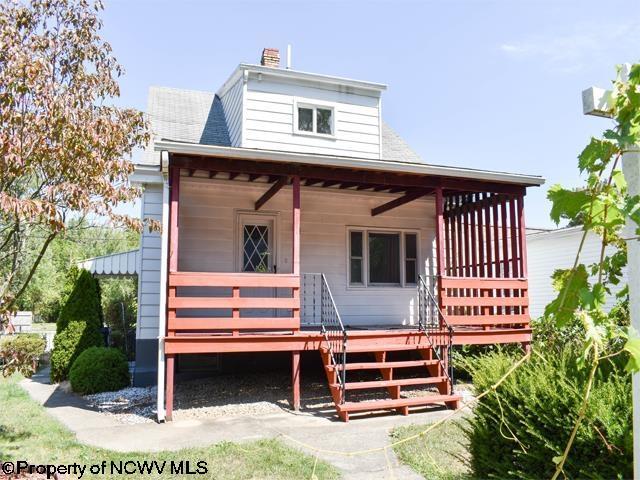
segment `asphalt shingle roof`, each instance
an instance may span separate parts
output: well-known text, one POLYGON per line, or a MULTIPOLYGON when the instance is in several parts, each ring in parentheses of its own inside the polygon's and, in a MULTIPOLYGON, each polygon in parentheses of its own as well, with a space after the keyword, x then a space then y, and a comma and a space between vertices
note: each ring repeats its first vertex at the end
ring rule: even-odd
MULTIPOLYGON (((231 146, 229 134, 220 98, 214 92, 187 90, 163 87, 151 87, 149 91, 147 111, 147 118, 150 122, 153 138, 182 142, 208 145, 231 146)), ((382 161, 425 164, 424 160, 410 148, 408 144, 392 129, 386 123, 382 122, 382 161)), ((159 163, 159 157, 151 145, 144 153, 141 163, 149 165, 155 165, 159 163)))

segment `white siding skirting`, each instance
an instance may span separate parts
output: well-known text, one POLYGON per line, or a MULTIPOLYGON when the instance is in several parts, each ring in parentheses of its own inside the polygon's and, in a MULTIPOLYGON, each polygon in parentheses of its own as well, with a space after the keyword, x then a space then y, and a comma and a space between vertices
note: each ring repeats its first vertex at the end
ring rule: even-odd
MULTIPOLYGON (((571 268, 573 264, 583 232, 581 227, 567 228, 549 231, 528 233, 527 238, 528 271, 529 281, 530 313, 532 318, 536 318, 542 315, 546 306, 557 297, 557 293, 553 288, 551 276, 555 270, 571 268)), ((590 233, 587 237, 581 253, 580 262, 588 266, 599 261, 601 244, 598 236, 590 233)), ((613 294, 619 291, 626 283, 627 272, 625 268, 623 281, 617 286, 612 287, 613 294)), ((615 304, 615 300, 612 296, 605 306, 607 310, 615 304)))

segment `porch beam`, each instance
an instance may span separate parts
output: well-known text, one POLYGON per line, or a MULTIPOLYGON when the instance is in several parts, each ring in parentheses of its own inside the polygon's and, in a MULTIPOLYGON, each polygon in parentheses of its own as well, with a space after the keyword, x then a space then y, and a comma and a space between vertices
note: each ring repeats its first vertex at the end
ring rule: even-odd
POLYGON ((279 178, 255 203, 255 211, 258 211, 263 206, 284 187, 288 182, 289 178, 285 176, 279 178))
POLYGON ((427 195, 432 192, 425 190, 418 190, 420 191, 409 192, 403 196, 376 207, 371 210, 371 215, 376 216, 408 203, 427 195))
POLYGON ((235 172, 230 172, 229 175, 229 180, 233 180, 241 173, 235 172))
POLYGON ((248 180, 249 182, 253 182, 260 177, 264 175, 260 174, 249 174, 249 178, 248 180))
POLYGON ((305 184, 305 186, 313 186, 322 183, 322 180, 314 179, 306 179, 305 184))
POLYGON ((326 167, 314 165, 288 164, 272 162, 259 162, 251 160, 244 160, 210 157, 179 155, 172 155, 172 164, 182 168, 194 168, 209 171, 213 170, 242 173, 258 176, 269 175, 293 175, 325 181, 348 182, 382 186, 386 189, 395 187, 416 188, 434 188, 441 186, 443 190, 456 191, 466 191, 520 194, 525 191, 525 186, 460 178, 444 177, 414 174, 403 174, 380 171, 326 167))

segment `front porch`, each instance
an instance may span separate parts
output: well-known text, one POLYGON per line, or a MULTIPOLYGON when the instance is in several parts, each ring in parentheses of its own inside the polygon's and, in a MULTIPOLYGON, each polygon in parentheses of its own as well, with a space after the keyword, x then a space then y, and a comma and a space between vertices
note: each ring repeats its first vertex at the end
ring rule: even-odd
MULTIPOLYGON (((407 415, 410 407, 434 403, 457 407, 449 355, 452 344, 530 343, 524 234, 523 186, 509 184, 360 170, 172 155, 169 162, 170 187, 166 316, 166 333, 162 335, 166 362, 166 419, 172 418, 175 355, 211 353, 291 351, 294 409, 300 402, 300 351, 319 351, 339 416, 348 421, 350 412, 391 409, 407 415), (208 228, 200 210, 226 208, 234 217, 233 233, 220 232, 220 238, 201 238, 208 228), (436 386, 439 395, 414 400, 401 397, 402 387, 419 383, 436 386), (390 399, 373 403, 348 401, 352 390, 386 389, 390 399), (378 371, 382 380, 350 383, 348 371, 368 369, 378 371), (269 201, 272 209, 263 217, 254 217, 236 195, 246 189, 254 212, 262 212, 269 201), (375 258, 367 250, 382 245, 383 258, 393 258, 374 271, 375 258), (331 216, 357 211, 361 204, 367 206, 368 221, 362 214, 336 222, 331 216), (352 193, 354 201, 328 202, 326 212, 318 199, 352 193), (309 222, 301 229, 307 210, 301 208, 301 190, 309 190, 309 222), (211 190, 224 192, 217 203, 201 204, 211 190), (400 371, 422 368, 423 376, 402 378, 400 371), (284 205, 282 191, 290 191, 290 204, 284 205), (289 252, 283 254, 281 244, 288 244, 289 252), (212 253, 198 256, 198 249, 212 253), (410 211, 410 204, 423 202, 410 211)), ((230 214, 220 211, 211 224, 222 224, 230 214)))

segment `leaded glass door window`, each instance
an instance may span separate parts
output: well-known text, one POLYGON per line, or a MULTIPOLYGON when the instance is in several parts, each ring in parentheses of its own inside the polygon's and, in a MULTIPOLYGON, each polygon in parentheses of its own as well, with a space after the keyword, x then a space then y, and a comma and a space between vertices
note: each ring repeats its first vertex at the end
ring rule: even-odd
POLYGON ((241 272, 270 273, 275 273, 274 222, 273 218, 258 218, 246 216, 241 223, 240 268, 241 272))

